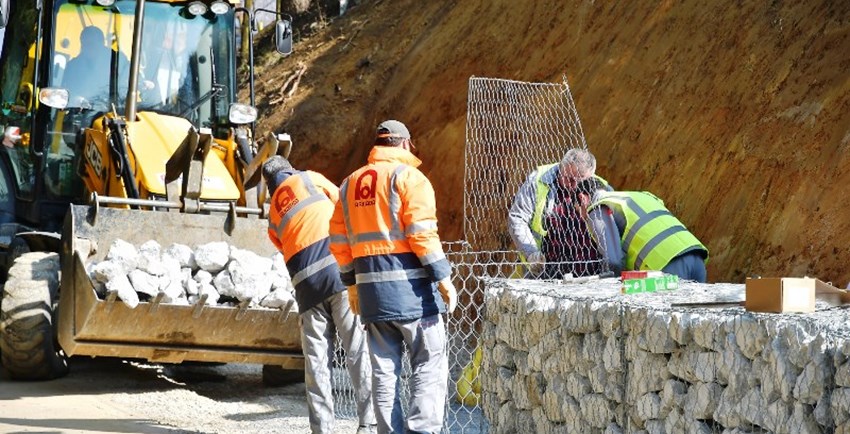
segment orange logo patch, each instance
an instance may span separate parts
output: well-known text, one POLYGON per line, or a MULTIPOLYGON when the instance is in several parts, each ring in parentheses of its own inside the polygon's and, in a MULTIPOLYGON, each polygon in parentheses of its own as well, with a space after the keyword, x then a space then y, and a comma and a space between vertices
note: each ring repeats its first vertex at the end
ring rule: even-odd
POLYGON ((275 203, 276 208, 279 210, 280 215, 284 215, 289 212, 291 208, 299 202, 294 193, 291 187, 287 186, 282 186, 279 188, 280 192, 276 194, 275 203))
POLYGON ((375 204, 377 174, 375 170, 367 170, 358 177, 355 187, 355 206, 370 206, 375 204))

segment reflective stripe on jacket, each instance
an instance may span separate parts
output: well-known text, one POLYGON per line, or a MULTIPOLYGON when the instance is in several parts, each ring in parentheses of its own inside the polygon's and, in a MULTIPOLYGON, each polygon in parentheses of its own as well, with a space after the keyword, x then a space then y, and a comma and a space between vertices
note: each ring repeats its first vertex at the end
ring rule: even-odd
POLYGON ((600 192, 595 201, 587 209, 592 210, 603 205, 609 207, 614 213, 619 212, 624 215, 626 222, 621 238, 622 247, 626 254, 626 270, 662 270, 671 260, 684 253, 695 250, 704 251, 704 261, 708 262, 708 249, 674 216, 665 208, 662 201, 649 192, 600 192))
POLYGON ((338 196, 337 187, 322 175, 311 171, 300 171, 290 176, 277 187, 271 199, 268 234, 270 239, 283 254, 296 292, 295 296, 301 313, 313 307, 331 295, 346 290, 339 278, 339 268, 329 249, 329 224, 338 196))
POLYGON ((371 151, 367 165, 357 170, 342 183, 338 202, 331 223, 331 251, 339 263, 343 284, 350 285, 357 284, 363 322, 415 319, 443 312, 445 307, 434 283, 450 276, 450 266, 443 252, 437 230, 435 195, 430 181, 415 167, 422 163, 409 152, 400 148, 376 146, 371 151))

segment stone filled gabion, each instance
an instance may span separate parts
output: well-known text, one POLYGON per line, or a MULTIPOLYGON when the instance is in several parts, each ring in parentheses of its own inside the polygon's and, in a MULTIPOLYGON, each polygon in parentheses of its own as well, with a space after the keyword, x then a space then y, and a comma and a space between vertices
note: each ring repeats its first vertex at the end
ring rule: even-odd
POLYGON ((235 305, 246 301, 250 307, 297 310, 293 287, 282 254, 276 253, 270 257, 264 257, 248 250, 237 248, 224 242, 212 242, 201 245, 194 249, 185 245, 174 243, 164 249, 157 241, 150 240, 137 247, 123 240, 117 239, 111 244, 104 260, 88 264, 88 272, 100 297, 105 297, 108 292, 114 291, 127 306, 134 308, 142 301, 152 300, 159 296, 161 303, 189 305, 203 301, 207 305, 235 305))
POLYGON ((487 281, 482 330, 484 353, 480 375, 482 387, 481 404, 491 433, 530 432, 761 433, 765 432, 794 433, 850 432, 850 330, 850 309, 820 305, 814 314, 758 314, 740 308, 681 307, 683 303, 743 300, 744 285, 682 283, 676 292, 622 295, 614 278, 583 285, 509 279, 487 281))

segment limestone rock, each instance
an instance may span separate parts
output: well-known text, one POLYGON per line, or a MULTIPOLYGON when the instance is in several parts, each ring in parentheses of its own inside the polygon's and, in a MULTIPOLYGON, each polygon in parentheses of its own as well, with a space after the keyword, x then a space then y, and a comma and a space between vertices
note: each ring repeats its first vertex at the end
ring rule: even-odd
POLYGON ((716 408, 723 390, 721 386, 716 383, 704 383, 700 382, 691 386, 688 390, 683 408, 687 417, 695 419, 711 419, 716 408))
POLYGON ((162 254, 167 255, 177 261, 181 268, 189 268, 195 271, 198 267, 195 258, 194 251, 187 245, 176 243, 172 243, 162 254))
POLYGON ((134 289, 127 276, 122 274, 123 275, 118 275, 111 279, 106 283, 106 287, 107 291, 114 291, 117 293, 117 297, 123 301, 129 308, 135 308, 139 303, 138 295, 134 289))
POLYGON ((295 302, 295 299, 292 293, 286 290, 276 290, 268 293, 260 302, 260 306, 276 309, 281 309, 295 302))
POLYGON ((137 268, 150 274, 156 276, 164 275, 166 271, 161 256, 161 247, 159 243, 154 240, 149 240, 141 245, 138 250, 139 254, 137 264, 137 268))
POLYGON ((225 242, 221 241, 208 243, 198 246, 194 254, 195 261, 200 269, 207 271, 211 273, 216 273, 224 269, 230 259, 230 246, 225 242))
POLYGON ((124 271, 125 275, 137 268, 139 257, 139 253, 136 247, 126 241, 119 239, 115 239, 110 246, 105 259, 120 265, 124 271))
POLYGON ((137 269, 130 272, 128 277, 135 291, 147 295, 151 297, 155 297, 159 291, 159 278, 139 269, 137 269))
POLYGON ((579 398, 579 403, 582 417, 591 427, 598 428, 605 428, 608 424, 612 422, 614 415, 614 404, 608 400, 602 394, 589 394, 579 398))

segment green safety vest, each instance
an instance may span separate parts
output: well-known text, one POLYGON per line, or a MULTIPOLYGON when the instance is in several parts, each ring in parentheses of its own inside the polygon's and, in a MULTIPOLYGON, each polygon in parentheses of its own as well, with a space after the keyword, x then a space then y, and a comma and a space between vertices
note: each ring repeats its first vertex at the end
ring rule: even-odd
POLYGON ((604 192, 599 194, 596 201, 589 206, 588 211, 603 205, 622 212, 625 217, 626 223, 621 239, 622 246, 626 253, 626 270, 661 270, 673 259, 684 251, 697 247, 705 251, 705 262, 708 262, 708 249, 675 217, 665 208, 662 201, 649 192, 604 192))
MULTIPOLYGON (((543 227, 543 216, 548 196, 550 189, 549 185, 542 181, 543 175, 550 169, 560 163, 553 163, 537 167, 536 186, 535 210, 529 225, 538 247, 542 248, 542 241, 547 232, 543 227)), ((608 182, 597 175, 593 176, 604 185, 609 186, 608 182)))

